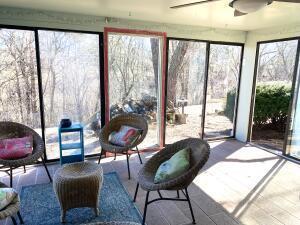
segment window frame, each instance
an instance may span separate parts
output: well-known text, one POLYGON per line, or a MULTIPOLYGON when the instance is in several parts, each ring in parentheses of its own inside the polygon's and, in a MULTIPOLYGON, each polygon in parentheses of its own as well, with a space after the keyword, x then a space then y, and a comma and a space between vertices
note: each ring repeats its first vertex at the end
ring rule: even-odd
POLYGON ((116 34, 132 35, 148 37, 156 37, 162 39, 161 58, 161 83, 159 87, 159 93, 158 97, 160 97, 160 107, 159 111, 160 115, 160 120, 158 130, 159 128, 158 148, 151 148, 154 149, 160 149, 164 147, 165 141, 165 102, 165 98, 164 93, 166 89, 166 80, 167 58, 167 36, 166 32, 158 32, 146 30, 127 29, 121 28, 104 27, 104 89, 106 98, 105 99, 105 122, 108 122, 110 119, 110 114, 109 91, 109 82, 108 49, 108 37, 109 33, 116 34))
MULTIPOLYGON (((205 67, 203 93, 203 102, 201 128, 201 137, 199 138, 203 139, 204 137, 205 115, 206 115, 207 89, 209 70, 210 46, 213 45, 222 45, 237 46, 241 47, 241 51, 240 60, 238 80, 237 87, 237 94, 235 107, 234 112, 233 131, 233 135, 231 136, 226 136, 209 138, 205 138, 205 140, 211 141, 214 140, 219 140, 230 139, 235 138, 236 132, 236 128, 238 108, 239 102, 241 78, 242 70, 243 66, 244 50, 244 43, 234 42, 213 41, 198 39, 181 38, 175 37, 167 37, 167 52, 166 75, 166 80, 165 99, 165 103, 167 100, 167 93, 168 73, 168 69, 169 47, 169 42, 173 40, 182 41, 186 41, 199 42, 206 43, 206 52, 205 67)), ((167 125, 165 120, 164 131, 164 136, 166 132, 166 127, 167 125)), ((165 118, 166 116, 166 105, 165 107, 165 118)), ((165 135, 164 137, 164 142, 165 140, 165 135)))
MULTIPOLYGON (((45 132, 45 119, 44 102, 43 98, 41 66, 40 51, 39 38, 38 31, 44 31, 65 32, 74 33, 89 34, 93 34, 98 36, 99 56, 99 68, 100 80, 99 78, 100 84, 100 97, 99 102, 100 100, 101 122, 101 126, 104 126, 105 122, 104 117, 105 110, 103 106, 105 101, 104 88, 104 60, 103 47, 104 49, 103 40, 103 32, 89 31, 73 29, 48 28, 46 27, 36 27, 26 26, 8 25, 0 24, 0 29, 26 30, 34 32, 35 50, 36 54, 36 69, 38 81, 38 91, 39 99, 40 115, 42 134, 42 138, 45 146, 45 150, 44 155, 46 162, 56 162, 60 160, 59 158, 52 159, 48 159, 46 151, 45 132)), ((100 152, 95 154, 85 155, 86 158, 100 156, 100 152)))
POLYGON ((253 122, 254 113, 255 105, 256 90, 258 73, 258 62, 259 58, 260 46, 262 44, 274 43, 278 42, 291 41, 298 41, 297 46, 294 65, 293 74, 291 93, 291 96, 289 104, 287 122, 285 130, 284 138, 284 142, 282 151, 282 155, 286 157, 294 159, 298 161, 300 160, 290 155, 289 155, 287 147, 288 141, 288 137, 289 129, 291 125, 290 121, 291 119, 292 108, 292 104, 294 99, 295 86, 297 73, 298 64, 297 60, 299 60, 300 52, 300 36, 294 36, 296 37, 292 37, 277 39, 258 41, 256 44, 256 49, 255 60, 253 80, 252 87, 251 100, 249 117, 247 138, 247 142, 258 147, 260 147, 275 154, 275 152, 273 152, 271 148, 266 148, 256 144, 252 143, 251 138, 252 138, 253 122))

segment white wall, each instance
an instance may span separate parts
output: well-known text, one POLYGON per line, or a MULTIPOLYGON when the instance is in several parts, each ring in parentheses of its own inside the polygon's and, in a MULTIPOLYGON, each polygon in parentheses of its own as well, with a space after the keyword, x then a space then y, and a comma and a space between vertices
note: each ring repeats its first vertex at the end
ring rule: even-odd
POLYGON ((239 108, 237 118, 236 134, 236 138, 241 141, 246 142, 247 140, 249 121, 250 108, 251 104, 252 87, 254 72, 256 49, 257 42, 262 41, 278 39, 300 36, 300 24, 292 24, 287 26, 256 30, 247 33, 246 37, 244 53, 243 67, 241 79, 240 93, 239 104, 239 108))

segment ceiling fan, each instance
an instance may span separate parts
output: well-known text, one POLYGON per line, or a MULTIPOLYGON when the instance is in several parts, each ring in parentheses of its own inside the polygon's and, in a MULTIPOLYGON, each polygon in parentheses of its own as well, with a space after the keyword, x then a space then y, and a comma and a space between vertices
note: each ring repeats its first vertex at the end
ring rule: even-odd
MULTIPOLYGON (((273 0, 275 1, 269 0, 234 0, 229 3, 229 6, 235 9, 234 14, 234 16, 242 16, 256 11, 274 2, 279 2, 296 3, 300 3, 300 0, 273 0)), ((202 0, 204 1, 199 1, 186 3, 173 6, 169 7, 172 9, 175 9, 192 6, 207 3, 218 1, 221 1, 219 0, 202 0)))

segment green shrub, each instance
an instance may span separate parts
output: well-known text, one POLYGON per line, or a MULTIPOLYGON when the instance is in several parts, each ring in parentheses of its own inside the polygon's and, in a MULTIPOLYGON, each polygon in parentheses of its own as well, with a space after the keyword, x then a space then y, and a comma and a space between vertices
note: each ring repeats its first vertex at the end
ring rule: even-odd
POLYGON ((255 105, 253 121, 255 125, 260 127, 265 126, 272 126, 273 129, 284 130, 285 124, 286 124, 288 111, 291 92, 291 86, 285 85, 269 85, 263 84, 265 85, 257 85, 256 90, 255 105))
POLYGON ((235 105, 236 93, 236 89, 233 89, 227 92, 226 106, 225 104, 224 114, 232 123, 233 121, 235 110, 235 105))

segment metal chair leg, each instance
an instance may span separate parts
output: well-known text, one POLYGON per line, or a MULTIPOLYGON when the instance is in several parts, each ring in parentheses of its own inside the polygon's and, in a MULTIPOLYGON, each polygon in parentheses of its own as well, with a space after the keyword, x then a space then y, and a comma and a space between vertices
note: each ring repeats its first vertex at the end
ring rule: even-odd
POLYGON ((146 224, 145 223, 147 210, 149 195, 150 191, 147 191, 145 203, 143 217, 142 225, 146 224))
POLYGON ((158 189, 157 191, 160 198, 163 198, 161 193, 158 189))
POLYGON ((131 176, 130 178, 130 172, 129 159, 128 151, 126 151, 127 167, 128 171, 128 178, 130 181, 131 176))
POLYGON ((196 224, 194 215, 192 207, 190 200, 190 199, 187 188, 185 188, 186 196, 189 206, 191 213, 193 224, 196 224))
POLYGON ((66 219, 66 210, 61 210, 61 216, 60 220, 61 218, 61 223, 65 223, 66 221, 65 217, 66 219))
POLYGON ((46 164, 44 159, 42 156, 42 162, 44 166, 50 181, 52 184, 52 179, 46 164))
POLYGON ((10 177, 10 186, 12 189, 13 185, 13 169, 14 168, 10 167, 10 173, 9 171, 10 177))
POLYGON ((143 164, 139 151, 137 146, 136 145, 136 150, 139 158, 140 164, 143 164))
POLYGON ((24 167, 24 173, 26 173, 26 166, 24 164, 23 169, 24 167))
POLYGON ((115 150, 114 156, 114 160, 116 160, 116 159, 117 154, 115 150))
POLYGON ((177 198, 180 198, 180 194, 178 189, 177 192, 177 198))
POLYGON ((137 195, 139 187, 139 183, 137 183, 137 184, 134 196, 133 202, 137 201, 136 200, 137 195))
MULTIPOLYGON (((101 148, 100 156, 99 157, 98 163, 99 165, 102 157, 103 149, 104 148, 101 148)), ((106 154, 106 153, 105 152, 105 154, 106 154)))
POLYGON ((16 219, 12 216, 11 217, 12 221, 14 225, 17 225, 16 219))
POLYGON ((24 222, 21 215, 19 211, 18 210, 17 215, 21 224, 24 224, 24 222))

